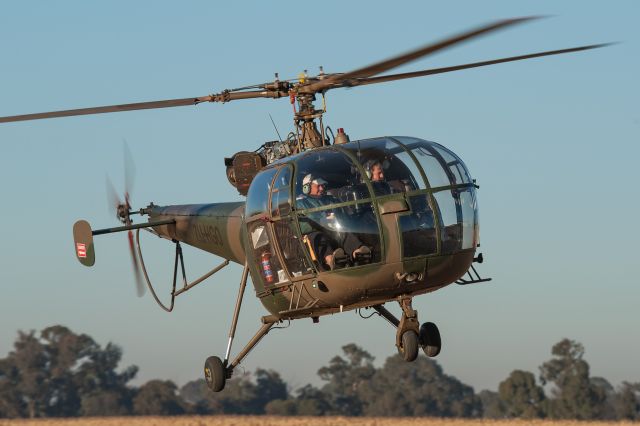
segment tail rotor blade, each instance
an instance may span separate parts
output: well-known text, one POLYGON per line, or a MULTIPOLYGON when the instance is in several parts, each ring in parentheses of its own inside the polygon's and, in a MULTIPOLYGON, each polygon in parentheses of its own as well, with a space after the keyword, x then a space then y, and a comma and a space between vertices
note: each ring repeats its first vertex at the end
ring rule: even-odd
POLYGON ((124 164, 125 186, 125 193, 129 194, 132 192, 135 181, 135 176, 136 172, 135 165, 127 140, 123 139, 124 164))
POLYGON ((109 213, 113 215, 114 209, 117 211, 118 206, 122 204, 122 203, 114 186, 108 175, 106 175, 105 179, 106 183, 107 199, 109 206, 109 213))
POLYGON ((136 288, 136 292, 138 297, 142 297, 144 295, 145 291, 144 285, 142 281, 142 277, 140 269, 134 242, 133 232, 129 229, 128 233, 129 247, 131 256, 136 288))

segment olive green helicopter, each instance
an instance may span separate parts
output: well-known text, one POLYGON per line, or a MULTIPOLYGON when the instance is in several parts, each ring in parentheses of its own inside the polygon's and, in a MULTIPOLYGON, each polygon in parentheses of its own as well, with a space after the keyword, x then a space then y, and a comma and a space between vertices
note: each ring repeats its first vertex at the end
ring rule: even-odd
POLYGON ((473 264, 483 262, 482 254, 475 255, 480 242, 476 191, 478 187, 460 157, 442 145, 413 137, 380 137, 351 141, 342 127, 335 132, 323 123, 326 93, 333 89, 368 85, 603 47, 603 43, 411 72, 381 75, 389 70, 482 35, 538 18, 523 17, 496 21, 382 61, 345 73, 324 73, 322 67, 315 77, 302 73, 297 79, 280 80, 277 73, 272 82, 233 89, 205 96, 57 111, 0 118, 0 123, 91 114, 196 105, 207 102, 225 102, 256 98, 288 99, 293 106, 294 130, 284 139, 266 142, 253 152, 241 151, 224 160, 228 180, 247 200, 238 202, 159 206, 152 203, 142 209, 132 209, 127 190, 122 201, 110 190, 117 216, 123 226, 94 230, 82 219, 73 226, 75 256, 85 267, 95 264, 94 235, 127 231, 139 295, 144 291, 143 279, 158 304, 168 312, 173 311, 175 298, 212 276, 231 262, 244 265, 224 357, 210 356, 205 360, 204 373, 209 388, 220 392, 235 369, 255 346, 277 323, 305 318, 318 322, 321 316, 355 310, 371 309, 396 328, 395 346, 407 362, 415 360, 421 347, 426 355, 434 358, 441 351, 441 338, 437 326, 431 322, 420 324, 411 299, 455 283, 462 285, 490 281, 480 276, 473 264), (169 305, 161 303, 148 277, 140 244, 141 228, 175 243, 175 259, 169 305), (258 331, 234 358, 229 357, 249 274, 256 294, 269 313, 262 317, 258 331), (181 244, 186 244, 221 257, 224 261, 199 279, 187 282, 181 244), (399 303, 402 313, 399 319, 383 306, 389 302, 399 303), (147 216, 148 221, 133 224, 133 215, 147 216), (319 96, 323 105, 313 105, 319 96), (183 285, 176 286, 180 273, 183 285))

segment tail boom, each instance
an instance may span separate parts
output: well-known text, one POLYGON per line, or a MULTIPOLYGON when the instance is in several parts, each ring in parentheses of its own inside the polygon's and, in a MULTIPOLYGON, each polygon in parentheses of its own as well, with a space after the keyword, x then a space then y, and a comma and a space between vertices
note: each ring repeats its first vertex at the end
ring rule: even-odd
POLYGON ((245 254, 242 235, 244 210, 245 202, 233 202, 229 203, 198 204, 163 206, 153 206, 149 212, 149 222, 170 219, 176 220, 174 224, 152 227, 159 235, 168 239, 179 241, 240 264, 245 264, 245 254))

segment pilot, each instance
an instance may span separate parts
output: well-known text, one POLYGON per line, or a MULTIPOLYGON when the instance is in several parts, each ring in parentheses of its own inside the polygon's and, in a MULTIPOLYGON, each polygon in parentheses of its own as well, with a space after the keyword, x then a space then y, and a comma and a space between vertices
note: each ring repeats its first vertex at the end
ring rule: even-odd
POLYGON ((393 191, 389 183, 385 180, 384 171, 383 165, 381 161, 377 160, 368 160, 364 165, 365 171, 368 177, 371 181, 375 194, 379 196, 384 195, 391 194, 393 191))
MULTIPOLYGON (((337 230, 336 210, 329 209, 324 212, 325 223, 318 229, 312 225, 312 221, 300 220, 301 231, 309 245, 312 257, 319 256, 330 269, 334 269, 336 264, 345 263, 351 260, 358 262, 362 259, 371 259, 371 250, 360 241, 357 236, 350 232, 332 235, 327 228, 337 230)), ((302 194, 296 198, 296 205, 298 209, 308 209, 340 203, 339 199, 326 192, 327 181, 310 173, 304 176, 302 183, 302 194)))

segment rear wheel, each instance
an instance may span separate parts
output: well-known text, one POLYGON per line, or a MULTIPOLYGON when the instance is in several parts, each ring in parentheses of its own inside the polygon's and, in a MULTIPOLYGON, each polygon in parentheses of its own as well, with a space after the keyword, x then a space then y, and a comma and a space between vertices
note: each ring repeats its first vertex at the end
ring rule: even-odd
POLYGON ((434 323, 430 322, 425 322, 420 328, 420 332, 419 337, 420 345, 427 356, 431 357, 435 357, 440 353, 442 344, 440 334, 438 328, 434 323))
POLYGON ((220 358, 215 356, 211 356, 206 359, 204 367, 204 373, 206 382, 209 388, 214 392, 219 392, 224 389, 226 381, 226 374, 224 366, 220 358))
POLYGON ((416 332, 412 330, 407 330, 402 334, 401 341, 402 345, 399 351, 403 357, 405 361, 410 362, 414 361, 417 357, 418 353, 418 336, 416 332))

